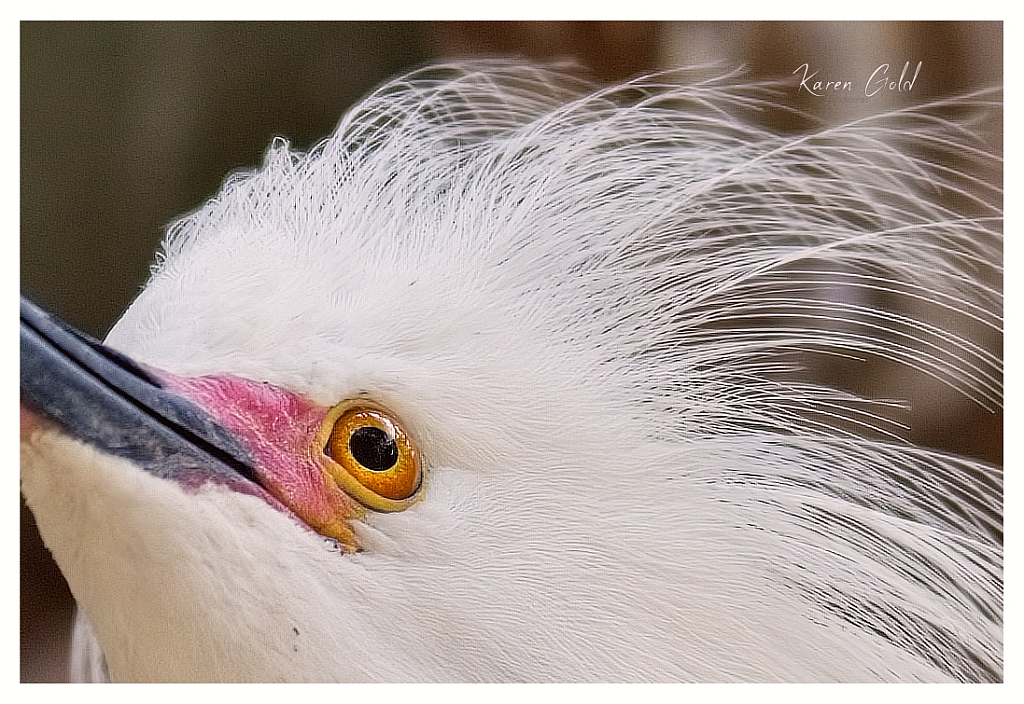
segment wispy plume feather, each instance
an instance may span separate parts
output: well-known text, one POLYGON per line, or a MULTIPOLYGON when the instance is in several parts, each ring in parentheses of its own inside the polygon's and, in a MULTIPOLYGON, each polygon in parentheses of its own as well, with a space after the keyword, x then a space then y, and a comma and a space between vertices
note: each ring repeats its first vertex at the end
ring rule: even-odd
MULTIPOLYGON (((1002 677, 1002 472, 993 466, 909 445, 887 401, 828 383, 814 371, 828 358, 886 360, 938 379, 992 411, 1002 404, 1002 359, 989 340, 1000 340, 1002 255, 1001 148, 973 132, 972 119, 1000 110, 1001 92, 996 89, 798 132, 765 126, 774 113, 786 111, 777 84, 748 84, 738 75, 681 70, 598 90, 574 77, 571 67, 482 62, 434 67, 383 86, 344 117, 336 134, 304 155, 277 141, 260 171, 231 178, 215 201, 171 227, 155 278, 176 276, 195 250, 229 233, 299 243, 311 261, 375 262, 383 288, 428 271, 438 311, 469 296, 491 316, 513 319, 573 362, 576 380, 644 429, 641 445, 682 447, 697 467, 687 477, 703 487, 744 534, 772 535, 768 572, 830 617, 903 651, 955 679, 990 680, 1002 677)), ((344 308, 348 288, 323 295, 344 308)), ((409 331, 388 349, 414 345, 409 331)), ((520 432, 510 416, 507 433, 520 432)), ((472 389, 473 373, 460 377, 472 389)))

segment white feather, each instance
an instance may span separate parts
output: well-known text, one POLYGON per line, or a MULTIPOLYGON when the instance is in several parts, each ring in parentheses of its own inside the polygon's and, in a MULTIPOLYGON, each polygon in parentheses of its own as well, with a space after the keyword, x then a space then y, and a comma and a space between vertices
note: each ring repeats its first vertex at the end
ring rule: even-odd
POLYGON ((770 90, 726 77, 660 76, 593 93, 565 71, 488 62, 431 69, 382 87, 345 117, 335 135, 304 156, 275 141, 260 171, 232 176, 212 202, 172 226, 151 281, 110 335, 109 344, 151 365, 187 375, 227 372, 288 387, 326 405, 363 394, 397 412, 420 443, 427 470, 424 500, 402 514, 372 515, 356 526, 363 553, 342 555, 252 497, 211 490, 196 495, 86 449, 53 448, 65 439, 41 437, 23 483, 44 535, 95 629, 114 679, 411 680, 981 680, 1002 678, 1001 470, 903 443, 884 409, 800 373, 814 353, 895 360, 942 380, 990 408, 1001 404, 1001 358, 957 329, 968 323, 997 335, 1001 324, 1001 193, 971 176, 999 164, 990 148, 941 115, 950 109, 991 109, 999 94, 981 94, 798 135, 774 133, 746 119, 771 107, 770 90), (46 462, 60 464, 61 482, 90 484, 88 509, 34 487, 46 462), (110 515, 122 519, 118 532, 81 544, 110 515), (960 153, 956 171, 931 165, 935 151, 960 153))

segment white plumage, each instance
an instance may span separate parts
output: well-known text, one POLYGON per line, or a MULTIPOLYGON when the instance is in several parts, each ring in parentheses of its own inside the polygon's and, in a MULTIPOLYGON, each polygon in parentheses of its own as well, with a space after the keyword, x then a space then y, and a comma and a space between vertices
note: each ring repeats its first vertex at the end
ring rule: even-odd
POLYGON ((890 358, 942 379, 990 408, 1001 404, 1001 359, 956 331, 966 321, 995 331, 1000 327, 1001 193, 970 176, 998 162, 988 147, 940 116, 953 105, 983 110, 996 93, 885 115, 800 136, 776 134, 745 121, 751 110, 773 109, 766 90, 725 77, 662 76, 595 93, 560 70, 482 63, 431 69, 385 86, 348 113, 335 135, 304 156, 276 141, 259 172, 232 176, 214 201, 172 226, 151 281, 109 336, 108 344, 146 364, 184 376, 228 373, 285 388, 324 406, 363 396, 395 412, 419 443, 425 469, 422 499, 407 510, 352 521, 362 552, 347 555, 257 498, 209 486, 192 491, 50 429, 35 431, 23 445, 23 488, 43 535, 92 625, 115 680, 985 680, 1002 678, 1001 470, 906 444, 874 406, 799 372, 812 353, 890 358), (929 150, 960 153, 956 171, 931 167, 929 150), (917 315, 927 304, 941 324, 917 315))

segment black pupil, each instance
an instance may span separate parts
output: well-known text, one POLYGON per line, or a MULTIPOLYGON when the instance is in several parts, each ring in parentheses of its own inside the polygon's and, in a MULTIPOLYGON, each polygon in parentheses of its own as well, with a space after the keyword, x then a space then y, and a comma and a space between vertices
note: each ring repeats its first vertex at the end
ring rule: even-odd
POLYGON ((395 465, 398 459, 398 449, 394 440, 389 434, 374 426, 363 426, 353 432, 349 441, 349 447, 353 457, 363 466, 372 471, 386 471, 395 465))

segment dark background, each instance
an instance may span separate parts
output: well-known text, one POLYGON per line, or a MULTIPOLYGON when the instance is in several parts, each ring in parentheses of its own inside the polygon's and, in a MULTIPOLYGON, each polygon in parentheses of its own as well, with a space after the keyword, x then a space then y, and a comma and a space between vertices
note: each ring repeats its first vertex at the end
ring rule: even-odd
MULTIPOLYGON (((826 78, 866 78, 878 64, 924 61, 925 69, 913 95, 885 96, 887 102, 791 96, 786 103, 832 121, 939 96, 948 96, 1002 83, 1002 25, 998 23, 685 23, 622 22, 438 23, 22 23, 21 28, 21 292, 85 331, 102 338, 143 285, 166 223, 212 196, 228 172, 258 166, 272 138, 281 134, 303 149, 329 134, 347 107, 390 76, 437 59, 476 55, 516 55, 539 59, 573 57, 599 81, 613 81, 664 68, 713 62, 728 70, 745 64, 750 78, 785 78, 806 61, 826 78)), ((66 653, 71 614, 70 595, 21 502, 21 678, 25 683, 66 679, 66 653)), ((885 382, 889 397, 910 398, 914 408, 912 436, 915 441, 1002 463, 1002 413, 989 414, 919 380, 892 377, 885 382)), ((1001 121, 984 126, 991 148, 1001 149, 1001 121)), ((1001 351, 1001 339, 991 339, 987 347, 1001 351)), ((995 183, 1001 173, 982 175, 995 183)))

